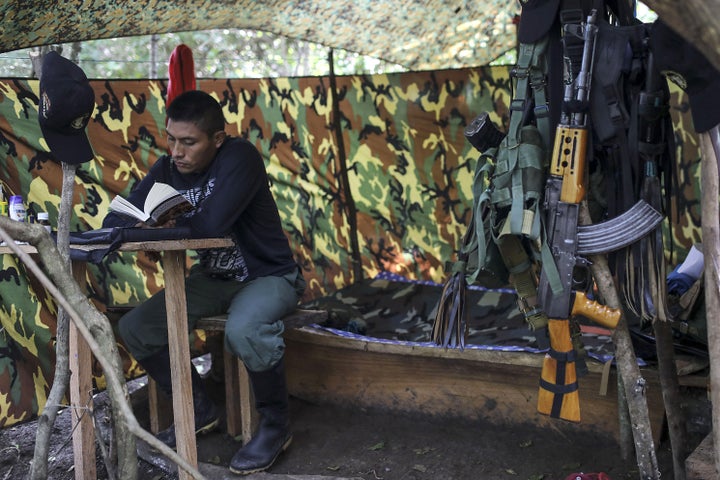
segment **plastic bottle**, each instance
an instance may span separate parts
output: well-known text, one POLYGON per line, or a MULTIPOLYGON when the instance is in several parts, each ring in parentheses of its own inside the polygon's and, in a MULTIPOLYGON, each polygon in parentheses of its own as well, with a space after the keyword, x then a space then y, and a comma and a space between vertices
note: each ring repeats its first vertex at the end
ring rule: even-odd
POLYGON ((37 215, 37 222, 45 227, 48 232, 51 233, 52 231, 52 227, 49 220, 49 214, 46 212, 38 212, 37 215))
POLYGON ((18 195, 14 195, 10 197, 9 206, 9 215, 11 219, 22 222, 26 222, 26 212, 22 196, 18 195))

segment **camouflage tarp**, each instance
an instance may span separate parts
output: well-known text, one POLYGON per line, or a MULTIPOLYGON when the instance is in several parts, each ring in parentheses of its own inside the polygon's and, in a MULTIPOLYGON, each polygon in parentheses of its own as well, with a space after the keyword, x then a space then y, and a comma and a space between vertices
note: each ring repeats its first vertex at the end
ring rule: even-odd
MULTIPOLYGON (((322 309, 328 311, 328 320, 318 327, 339 335, 375 342, 420 345, 429 348, 441 348, 431 341, 432 328, 443 286, 430 281, 411 280, 389 272, 381 272, 376 278, 361 281, 303 305, 304 308, 322 309)), ((515 292, 509 288, 492 289, 475 285, 468 287, 466 294, 467 336, 465 348, 491 350, 540 353, 535 334, 528 326, 517 307, 515 292)), ((581 318, 584 348, 590 357, 603 362, 610 360, 614 355, 614 348, 609 331, 581 318)))
MULTIPOLYGON (((464 139, 463 129, 479 112, 490 111, 497 124, 504 124, 509 96, 509 68, 477 68, 383 75, 337 77, 339 104, 351 191, 342 190, 337 143, 332 126, 331 98, 328 77, 299 78, 200 80, 197 88, 213 93, 223 105, 230 133, 246 136, 259 148, 265 158, 288 237, 309 282, 307 302, 362 281, 354 277, 348 202, 351 197, 357 210, 359 257, 365 279, 386 271, 409 278, 444 282, 443 263, 452 259, 470 217, 472 177, 478 154, 464 139)), ((88 129, 97 159, 78 167, 71 230, 97 229, 113 195, 126 194, 167 146, 163 135, 165 82, 160 80, 136 81, 92 81, 97 105, 88 129)), ((55 303, 34 278, 28 277, 14 256, 1 256, 0 303, 0 427, 32 418, 43 407, 54 373, 55 303)), ((11 193, 22 194, 34 211, 49 211, 51 223, 56 224, 62 176, 61 167, 51 160, 37 122, 38 80, 0 79, 0 176, 11 193)), ((162 285, 157 266, 142 255, 112 253, 100 266, 90 266, 88 277, 89 297, 101 307, 140 303, 162 285)), ((679 198, 680 225, 674 228, 676 249, 686 249, 699 240, 698 150, 688 130, 678 130, 683 197, 679 198)), ((690 122, 685 99, 676 92, 674 114, 680 128, 690 122)), ((127 375, 135 375, 134 365, 126 358, 127 375)))
POLYGON ((290 1, 286 0, 238 0, 231 2, 200 0, 167 0, 160 2, 152 0, 96 0, 92 2, 36 0, 32 1, 0 1, 0 16, 3 20, 3 27, 0 31, 0 52, 35 46, 84 40, 223 28, 238 28, 264 31, 360 53, 401 65, 411 70, 431 70, 486 65, 514 47, 516 43, 514 19, 520 12, 520 4, 514 1, 494 0, 455 2, 444 0, 337 0, 330 2, 323 0, 290 1))

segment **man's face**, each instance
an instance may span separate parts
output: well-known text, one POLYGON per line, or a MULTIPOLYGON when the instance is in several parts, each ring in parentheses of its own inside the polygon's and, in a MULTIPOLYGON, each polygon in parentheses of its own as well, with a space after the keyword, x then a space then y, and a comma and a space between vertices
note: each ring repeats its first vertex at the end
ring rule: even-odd
POLYGON ((225 131, 219 131, 210 135, 198 128, 194 123, 169 119, 166 128, 168 139, 168 145, 175 165, 180 173, 186 174, 203 172, 212 162, 218 150, 225 138, 225 131))

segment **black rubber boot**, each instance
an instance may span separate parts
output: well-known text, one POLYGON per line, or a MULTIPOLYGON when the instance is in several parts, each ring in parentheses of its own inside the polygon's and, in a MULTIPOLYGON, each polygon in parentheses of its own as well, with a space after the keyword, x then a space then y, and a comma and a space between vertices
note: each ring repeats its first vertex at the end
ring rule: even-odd
POLYGON ((292 436, 289 430, 289 409, 287 387, 285 375, 284 361, 282 360, 269 370, 261 372, 254 372, 248 371, 255 397, 256 407, 261 417, 256 435, 234 455, 230 463, 230 469, 233 473, 245 475, 266 470, 274 463, 277 458, 290 444, 292 440, 292 436))
MULTIPOLYGON (((207 394, 203 381, 195 367, 191 364, 191 371, 195 428, 196 434, 212 432, 219 424, 219 412, 217 407, 207 394)), ((169 351, 167 347, 139 362, 143 367, 150 377, 154 379, 160 389, 170 398, 172 397, 172 378, 170 368, 169 351)), ((168 428, 158 433, 156 437, 171 448, 176 448, 176 438, 174 424, 168 428)))

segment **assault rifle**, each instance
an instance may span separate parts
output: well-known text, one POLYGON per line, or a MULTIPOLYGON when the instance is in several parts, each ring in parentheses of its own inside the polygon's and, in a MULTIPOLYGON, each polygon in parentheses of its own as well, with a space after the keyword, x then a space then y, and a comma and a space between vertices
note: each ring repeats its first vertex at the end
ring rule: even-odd
POLYGON ((563 113, 557 128, 544 199, 546 233, 550 256, 545 254, 538 287, 538 298, 549 319, 548 328, 550 348, 544 359, 538 399, 538 411, 551 417, 580 422, 579 402, 576 365, 576 354, 572 341, 570 318, 575 315, 582 315, 608 328, 615 328, 622 312, 592 301, 583 291, 575 291, 575 267, 586 267, 590 264, 583 256, 606 253, 628 246, 652 231, 662 219, 662 215, 642 200, 625 213, 611 220, 594 225, 578 226, 579 206, 585 195, 585 166, 590 133, 586 113, 590 92, 595 42, 598 29, 596 24, 597 12, 593 10, 582 25, 566 26, 566 33, 580 36, 584 41, 581 67, 574 80, 567 61, 563 113))

